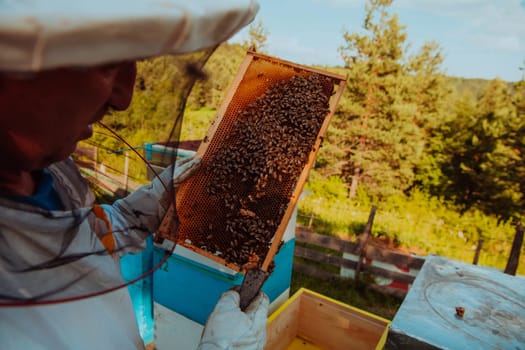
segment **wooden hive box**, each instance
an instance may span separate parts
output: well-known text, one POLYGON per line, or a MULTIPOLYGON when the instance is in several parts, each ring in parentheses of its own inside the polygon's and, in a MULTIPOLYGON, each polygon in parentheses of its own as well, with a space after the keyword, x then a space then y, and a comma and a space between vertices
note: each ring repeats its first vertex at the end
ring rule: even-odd
POLYGON ((386 339, 389 324, 388 320, 306 289, 301 288, 285 303, 270 316, 267 327, 267 343, 265 349, 270 350, 321 349, 325 350, 352 349, 382 349, 386 339))
POLYGON ((506 274, 495 268, 474 265, 444 257, 433 255, 429 255, 403 302, 392 321, 384 349, 423 350, 446 349, 450 350, 477 349, 525 349, 525 278, 506 274))

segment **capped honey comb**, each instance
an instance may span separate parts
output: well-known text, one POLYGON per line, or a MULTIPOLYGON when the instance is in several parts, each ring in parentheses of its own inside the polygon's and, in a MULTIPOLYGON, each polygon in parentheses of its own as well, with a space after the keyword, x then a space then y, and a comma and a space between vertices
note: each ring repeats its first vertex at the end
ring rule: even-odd
POLYGON ((212 124, 198 150, 196 156, 202 158, 201 168, 177 190, 176 199, 177 211, 180 223, 177 234, 177 243, 182 245, 240 272, 255 267, 268 270, 277 251, 298 197, 302 189, 345 84, 345 78, 341 76, 249 51, 212 124))

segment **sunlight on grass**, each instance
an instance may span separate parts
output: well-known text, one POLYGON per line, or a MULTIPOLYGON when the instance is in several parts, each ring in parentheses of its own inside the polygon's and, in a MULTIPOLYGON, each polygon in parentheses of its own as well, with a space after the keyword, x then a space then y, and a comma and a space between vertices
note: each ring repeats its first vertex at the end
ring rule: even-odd
POLYGON ((184 115, 183 126, 182 125, 180 140, 201 140, 204 138, 207 131, 210 126, 211 122, 216 114, 216 110, 208 108, 202 108, 198 110, 186 110, 184 115))
MULTIPOLYGON (((477 211, 468 211, 462 214, 455 208, 448 207, 438 199, 429 197, 417 192, 410 197, 392 197, 382 203, 372 203, 362 198, 352 201, 346 198, 346 191, 341 180, 336 178, 322 179, 313 172, 305 188, 305 192, 298 204, 299 211, 298 220, 302 225, 312 224, 313 230, 319 233, 342 237, 352 238, 362 232, 367 221, 372 205, 378 206, 372 232, 373 236, 384 236, 390 238, 400 246, 419 255, 436 254, 472 264, 479 238, 483 241, 478 264, 503 269, 507 262, 515 230, 509 222, 499 223, 496 218, 487 216, 477 211)), ((518 269, 518 274, 525 275, 525 265, 521 264, 518 269)))
POLYGON ((332 280, 320 280, 299 272, 294 272, 292 278, 290 294, 295 293, 299 288, 303 287, 350 305, 383 317, 392 320, 401 304, 401 300, 391 296, 380 293, 369 288, 364 283, 357 283, 351 279, 334 277, 332 280))

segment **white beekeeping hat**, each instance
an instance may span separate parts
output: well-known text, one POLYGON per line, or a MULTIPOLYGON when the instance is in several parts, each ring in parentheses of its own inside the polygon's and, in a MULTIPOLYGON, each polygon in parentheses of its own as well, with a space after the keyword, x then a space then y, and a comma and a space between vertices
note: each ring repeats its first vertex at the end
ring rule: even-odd
POLYGON ((174 54, 187 53, 213 46, 226 40, 253 20, 260 6, 254 0, 57 0, 0 0, 0 71, 36 71, 64 66, 79 66, 94 65, 123 60, 147 58, 164 54, 174 54))

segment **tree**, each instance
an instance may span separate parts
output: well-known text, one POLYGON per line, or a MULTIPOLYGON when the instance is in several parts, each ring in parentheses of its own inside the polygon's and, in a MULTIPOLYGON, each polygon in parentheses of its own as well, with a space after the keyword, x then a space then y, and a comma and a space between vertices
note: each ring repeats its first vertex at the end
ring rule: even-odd
POLYGON ((487 85, 475 108, 467 115, 461 114, 438 129, 443 145, 440 151, 440 165, 443 176, 441 180, 441 190, 443 195, 459 204, 466 210, 472 207, 479 209, 487 214, 494 215, 504 220, 520 216, 525 204, 525 159, 523 153, 525 142, 525 117, 518 107, 523 102, 513 94, 507 83, 496 78, 487 85))
POLYGON ((258 52, 264 53, 266 49, 266 42, 269 34, 268 30, 264 26, 262 20, 259 20, 258 22, 250 25, 249 30, 249 38, 244 40, 242 45, 245 50, 252 49, 258 52))
POLYGON ((417 184, 423 191, 438 197, 452 198, 447 192, 448 176, 447 169, 451 162, 451 149, 461 149, 469 141, 469 136, 463 130, 471 129, 472 119, 476 112, 476 106, 477 100, 471 92, 467 90, 461 94, 457 93, 450 98, 448 102, 449 106, 449 112, 440 118, 440 124, 429 131, 429 137, 422 160, 416 170, 417 184))
POLYGON ((432 43, 425 45, 420 52, 406 59, 406 42, 407 35, 404 26, 400 25, 396 14, 389 14, 388 9, 392 0, 370 0, 366 5, 366 14, 363 26, 365 34, 344 32, 344 38, 347 44, 339 49, 348 75, 346 98, 352 101, 344 112, 344 117, 338 118, 333 122, 340 134, 336 142, 343 147, 345 160, 341 171, 350 184, 349 197, 354 198, 358 185, 364 185, 368 193, 377 196, 384 196, 409 190, 415 180, 415 170, 422 156, 427 132, 427 124, 439 114, 439 101, 444 94, 443 81, 437 73, 442 60, 438 45, 432 43))
POLYGON ((204 71, 208 75, 207 79, 198 82, 194 87, 193 91, 188 100, 188 106, 192 109, 197 110, 204 107, 214 109, 219 107, 230 84, 234 77, 246 54, 246 50, 239 44, 222 43, 216 50, 204 67, 204 71))

